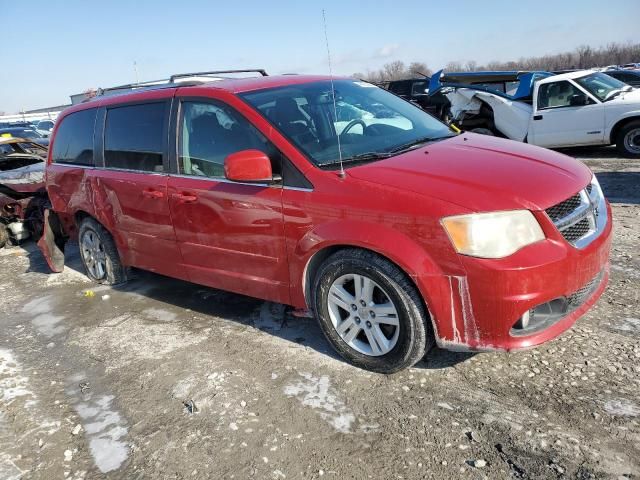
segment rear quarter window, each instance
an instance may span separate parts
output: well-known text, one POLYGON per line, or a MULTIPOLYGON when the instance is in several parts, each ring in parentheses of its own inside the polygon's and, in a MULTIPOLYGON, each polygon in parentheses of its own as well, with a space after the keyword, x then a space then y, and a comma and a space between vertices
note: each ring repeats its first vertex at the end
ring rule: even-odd
POLYGON ((93 139, 95 122, 97 113, 97 109, 94 108, 73 113, 64 117, 58 129, 54 140, 52 154, 52 160, 54 163, 79 165, 86 166, 93 166, 94 162, 93 139))
POLYGON ((167 102, 132 105, 107 109, 104 139, 104 151, 105 167, 159 173, 164 172, 163 161, 165 120, 167 115, 167 102))

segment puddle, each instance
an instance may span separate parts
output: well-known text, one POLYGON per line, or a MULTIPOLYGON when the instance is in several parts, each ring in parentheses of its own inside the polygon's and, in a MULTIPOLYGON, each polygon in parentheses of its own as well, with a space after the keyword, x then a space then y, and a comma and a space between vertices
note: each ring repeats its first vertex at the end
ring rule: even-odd
POLYGON ((330 385, 330 381, 328 376, 315 377, 308 373, 300 373, 303 379, 293 384, 285 386, 284 393, 289 397, 296 397, 303 405, 308 406, 315 410, 319 410, 319 415, 338 431, 344 433, 351 433, 351 426, 356 419, 354 414, 347 408, 343 401, 338 398, 337 393, 330 385))
POLYGON ((22 311, 32 316, 32 323, 38 332, 48 337, 52 337, 65 331, 66 327, 60 323, 64 320, 64 316, 55 315, 51 313, 52 309, 52 305, 51 296, 43 296, 43 297, 32 300, 24 305, 22 311))
POLYGON ((142 313, 151 319, 162 322, 174 322, 177 318, 177 314, 173 312, 166 310, 158 308, 146 308, 142 313))

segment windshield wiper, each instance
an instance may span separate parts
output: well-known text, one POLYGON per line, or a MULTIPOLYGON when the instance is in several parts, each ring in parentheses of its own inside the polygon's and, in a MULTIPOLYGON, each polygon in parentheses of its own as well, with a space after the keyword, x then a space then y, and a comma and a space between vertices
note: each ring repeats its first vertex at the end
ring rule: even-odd
POLYGON ((611 100, 620 94, 624 92, 626 92, 626 91, 623 87, 623 89, 614 90, 607 95, 604 101, 606 102, 607 101, 611 100))
POLYGON ((403 144, 389 151, 389 153, 399 153, 417 146, 434 141, 452 137, 454 135, 446 135, 438 137, 422 137, 414 140, 405 144, 403 144))
MULTIPOLYGON (((371 161, 388 158, 395 155, 393 153, 385 152, 368 152, 359 154, 348 157, 342 159, 343 164, 355 163, 362 162, 371 161)), ((320 167, 339 165, 341 162, 340 160, 336 160, 331 162, 321 164, 320 167)))

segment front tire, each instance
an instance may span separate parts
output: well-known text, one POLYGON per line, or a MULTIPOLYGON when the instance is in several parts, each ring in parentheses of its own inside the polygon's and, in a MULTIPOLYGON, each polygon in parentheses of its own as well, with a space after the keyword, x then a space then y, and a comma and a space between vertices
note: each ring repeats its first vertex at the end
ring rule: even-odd
POLYGON ((640 157, 640 121, 632 121, 621 128, 616 137, 616 148, 622 155, 635 158, 640 157))
POLYGON ((358 367, 381 373, 392 373, 410 367, 420 360, 435 343, 428 314, 415 287, 399 268, 384 258, 372 252, 356 249, 344 249, 330 256, 320 267, 314 282, 314 302, 316 314, 324 334, 336 351, 348 361, 358 367))
POLYGON ((112 237, 101 224, 92 218, 85 218, 81 223, 79 230, 79 242, 81 258, 88 277, 95 282, 107 285, 115 285, 124 283, 127 280, 126 269, 122 264, 120 257, 112 237))

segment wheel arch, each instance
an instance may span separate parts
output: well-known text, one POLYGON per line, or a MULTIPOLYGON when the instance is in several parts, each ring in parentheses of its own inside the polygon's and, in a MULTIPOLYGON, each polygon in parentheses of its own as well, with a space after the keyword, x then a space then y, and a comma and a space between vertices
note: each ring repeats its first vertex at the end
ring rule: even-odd
POLYGON ((355 249, 370 252, 384 259, 401 270, 416 290, 419 296, 423 306, 430 320, 433 331, 437 332, 432 312, 429 306, 430 302, 426 298, 422 287, 421 289, 416 280, 416 276, 408 272, 406 268, 388 256, 375 249, 356 244, 340 243, 325 246, 317 251, 310 257, 305 266, 303 281, 304 294, 305 300, 310 309, 314 307, 312 287, 319 269, 322 265, 329 257, 338 252, 344 250, 351 250, 355 249))
POLYGON ((640 112, 636 112, 634 115, 623 118, 618 121, 612 128, 609 136, 609 140, 611 144, 616 144, 616 138, 620 130, 629 123, 635 121, 640 121, 640 112))
MULTIPOLYGON (((441 278, 444 274, 440 266, 424 247, 400 231, 369 224, 365 222, 335 222, 308 233, 299 243, 294 256, 299 260, 297 268, 292 269, 292 297, 296 306, 313 307, 312 287, 319 268, 327 258, 338 251, 345 249, 357 249, 369 251, 383 258, 396 266, 406 275, 421 297, 425 307, 433 319, 431 304, 437 292, 433 292, 425 285, 433 278, 441 278), (363 232, 371 232, 375 227, 376 235, 363 236, 363 232)), ((454 253, 452 261, 462 269, 454 253)), ((447 256, 442 252, 442 258, 447 256)))

